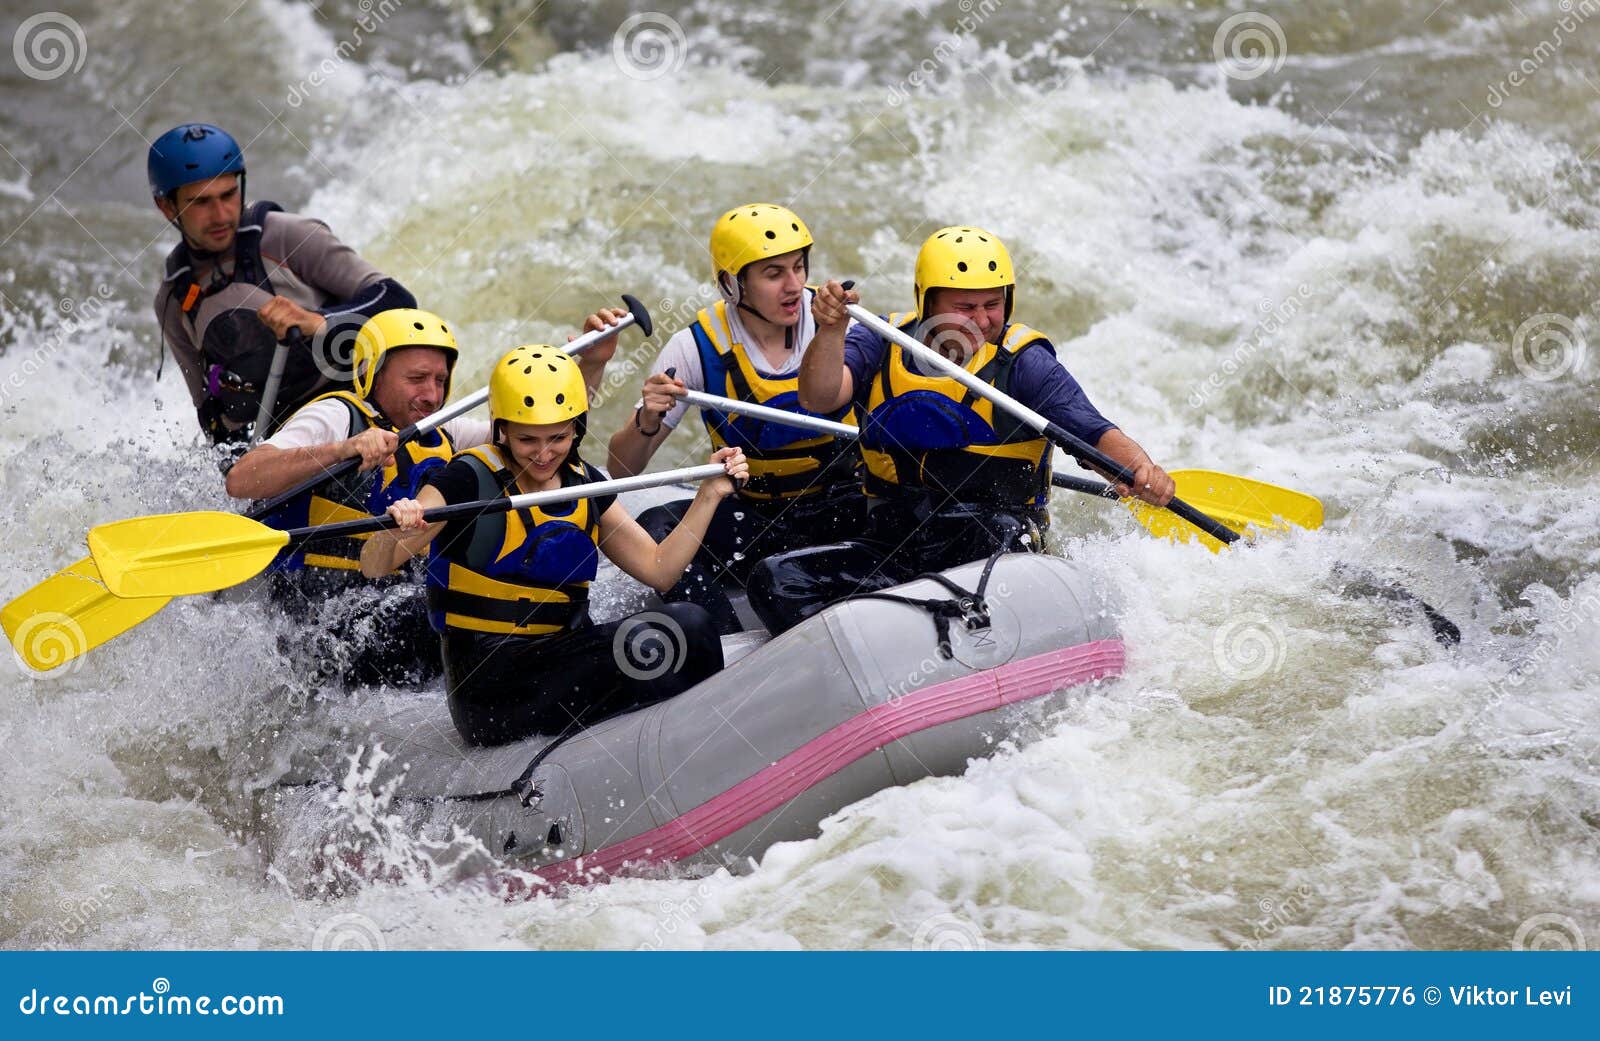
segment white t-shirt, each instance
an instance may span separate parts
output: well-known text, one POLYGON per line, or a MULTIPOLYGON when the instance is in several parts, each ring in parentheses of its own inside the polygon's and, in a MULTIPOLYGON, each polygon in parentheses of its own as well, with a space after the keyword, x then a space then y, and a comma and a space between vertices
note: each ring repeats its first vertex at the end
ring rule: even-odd
MULTIPOLYGON (((345 403, 336 399, 327 399, 307 405, 294 414, 282 427, 263 443, 278 449, 305 448, 342 441, 353 435, 350 411, 345 403)), ((442 425, 457 451, 489 443, 491 426, 489 421, 458 416, 442 425)))
MULTIPOLYGON (((816 334, 816 326, 810 310, 813 291, 805 289, 801 304, 801 319, 795 330, 796 349, 787 350, 780 366, 773 369, 770 356, 754 343, 741 321, 741 312, 735 307, 727 307, 728 323, 734 342, 743 344, 757 373, 769 377, 788 376, 798 372, 805 349, 816 334)), ((650 371, 652 375, 663 373, 670 367, 689 390, 708 392, 699 352, 694 340, 692 329, 686 327, 670 337, 650 371)), ((681 400, 662 420, 668 428, 676 428, 691 405, 681 400)), ((709 388, 710 393, 723 394, 724 387, 709 388)))

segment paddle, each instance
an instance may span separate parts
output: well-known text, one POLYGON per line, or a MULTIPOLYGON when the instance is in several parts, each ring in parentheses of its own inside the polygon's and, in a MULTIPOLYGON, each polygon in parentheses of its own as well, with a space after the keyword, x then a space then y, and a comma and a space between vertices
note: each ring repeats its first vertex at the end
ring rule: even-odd
MULTIPOLYGON (((621 298, 630 312, 613 325, 584 334, 561 347, 567 354, 576 354, 636 323, 647 337, 653 332, 653 324, 648 311, 634 296, 623 294, 621 298)), ((261 503, 249 512, 252 517, 265 517, 325 481, 338 478, 359 468, 361 461, 359 457, 349 457, 332 467, 261 503)), ((488 388, 483 388, 473 394, 449 405, 398 432, 399 444, 405 444, 420 434, 428 432, 485 402, 488 396, 488 388)))
MULTIPOLYGON (((1254 523, 1267 527, 1281 526, 1280 521, 1311 528, 1321 527, 1322 507, 1313 497, 1265 483, 1210 471, 1191 471, 1196 501, 1209 508, 1205 513, 1176 496, 1164 508, 1200 530, 1202 540, 1213 552, 1240 539, 1240 533, 1207 513, 1215 512, 1242 529, 1254 523), (1256 507, 1246 506, 1242 500, 1254 500, 1256 507)), ((850 315, 1039 432, 1079 459, 1103 470, 1125 485, 1133 484, 1132 473, 1049 420, 1001 392, 858 304, 847 305, 850 315)), ((1460 642, 1460 629, 1428 603, 1396 583, 1382 583, 1370 576, 1351 572, 1354 583, 1347 590, 1356 595, 1372 595, 1416 605, 1424 612, 1439 643, 1450 645, 1460 642)), ((1192 532, 1148 504, 1135 500, 1132 507, 1145 527, 1160 536, 1187 539, 1192 532)), ((1091 494, 1116 497, 1111 487, 1065 476, 1054 484, 1091 494)), ((1189 493, 1189 485, 1179 489, 1189 493)))
MULTIPOLYGON (((1081 461, 1097 467, 1125 485, 1131 485, 1135 479, 1131 471, 1035 411, 1023 405, 858 304, 850 304, 848 309, 851 316, 977 394, 1047 438, 1081 461)), ((1232 543, 1240 537, 1238 533, 1175 496, 1165 508, 1222 543, 1232 543)))
MULTIPOLYGON (((29 589, 0 609, 0 625, 26 665, 41 672, 58 667, 149 619, 165 607, 171 596, 119 597, 106 587, 92 557, 82 558, 29 589)), ((360 457, 351 457, 252 507, 243 517, 260 520, 323 482, 351 472, 360 466, 360 457)), ((447 406, 399 432, 400 445, 475 408, 487 399, 487 389, 482 389, 447 406)))
MULTIPOLYGON (((105 586, 92 558, 86 556, 32 587, 0 609, 0 626, 25 664, 39 672, 59 667, 143 622, 161 610, 170 600, 170 596, 117 597, 105 586)), ((353 456, 250 508, 245 517, 262 519, 323 482, 357 470, 361 459, 353 456)), ((633 295, 621 295, 630 313, 611 326, 584 334, 563 346, 569 354, 576 353, 636 323, 647 337, 654 331, 649 311, 633 295)), ((487 399, 486 388, 450 404, 397 433, 401 445, 475 408, 487 399)))
MULTIPOLYGON (((1240 534, 1252 527, 1267 529, 1304 528, 1314 530, 1321 527, 1323 516, 1321 503, 1310 495, 1248 478, 1209 470, 1191 469, 1170 472, 1186 500, 1240 534)), ((691 390, 677 394, 691 404, 727 413, 757 417, 779 425, 853 439, 859 436, 860 428, 813 415, 791 412, 691 390)), ((1175 523, 1168 514, 1139 500, 1121 498, 1109 484, 1057 473, 1052 475, 1053 486, 1113 500, 1124 500, 1141 523, 1154 534, 1177 541, 1187 541, 1194 537, 1213 550, 1221 549, 1221 542, 1184 524, 1175 523)))
POLYGON ((848 438, 855 438, 860 433, 857 427, 819 417, 737 400, 693 390, 685 390, 674 394, 697 406, 727 413, 744 415, 766 420, 780 425, 826 433, 848 438))
MULTIPOLYGON (((135 518, 96 526, 87 533, 90 550, 108 588, 119 596, 175 596, 209 592, 239 584, 261 572, 287 547, 393 529, 397 521, 388 515, 288 530, 274 529, 244 516, 216 511, 202 511, 135 518)), ((698 482, 724 474, 722 464, 712 464, 434 508, 422 517, 430 523, 461 517, 484 515, 683 482, 698 482)))
POLYGON ((277 400, 290 349, 304 349, 305 344, 302 332, 297 328, 290 328, 283 340, 279 341, 275 347, 256 420, 252 428, 250 443, 253 446, 264 438, 277 400))

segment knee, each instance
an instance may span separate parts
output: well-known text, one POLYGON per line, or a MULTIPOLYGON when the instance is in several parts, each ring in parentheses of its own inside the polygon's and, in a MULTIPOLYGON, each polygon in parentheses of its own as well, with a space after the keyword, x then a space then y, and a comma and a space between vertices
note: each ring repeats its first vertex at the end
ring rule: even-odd
POLYGON ((768 630, 775 635, 786 631, 825 606, 828 597, 826 577, 833 571, 828 565, 839 553, 841 546, 816 546, 773 555, 758 562, 752 569, 745 586, 750 607, 768 630))
POLYGON ((711 613, 701 605, 689 602, 672 602, 622 621, 612 645, 618 668, 630 679, 685 688, 720 670, 723 664, 720 636, 711 613))

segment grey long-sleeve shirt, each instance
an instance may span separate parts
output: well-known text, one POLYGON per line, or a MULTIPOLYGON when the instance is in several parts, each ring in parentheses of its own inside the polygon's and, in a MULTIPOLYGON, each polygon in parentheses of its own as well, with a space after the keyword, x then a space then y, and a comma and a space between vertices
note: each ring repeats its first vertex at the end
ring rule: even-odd
MULTIPOLYGON (((361 310, 363 292, 380 293, 373 287, 386 276, 340 240, 320 220, 275 210, 266 214, 262 223, 261 254, 268 280, 276 292, 303 307, 328 313, 329 305, 347 301, 351 311, 361 310)), ((169 287, 164 281, 157 291, 154 307, 164 338, 171 349, 195 406, 201 405, 206 393, 206 373, 191 315, 183 314, 179 301, 169 296, 169 287)), ((204 288, 217 276, 214 258, 194 257, 194 278, 204 288)), ((220 263, 224 277, 232 272, 233 259, 231 252, 220 263)))

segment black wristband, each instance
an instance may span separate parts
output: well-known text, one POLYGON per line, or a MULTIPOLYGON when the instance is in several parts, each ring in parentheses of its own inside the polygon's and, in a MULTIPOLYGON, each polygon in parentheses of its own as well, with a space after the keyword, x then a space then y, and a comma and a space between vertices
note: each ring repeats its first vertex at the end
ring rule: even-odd
POLYGON ((660 433, 661 429, 661 424, 659 421, 655 429, 647 432, 643 429, 640 417, 644 410, 642 406, 637 406, 634 412, 634 424, 637 430, 645 437, 653 437, 660 433))

